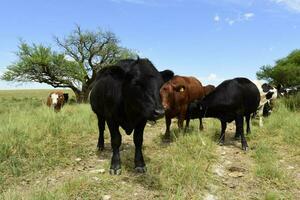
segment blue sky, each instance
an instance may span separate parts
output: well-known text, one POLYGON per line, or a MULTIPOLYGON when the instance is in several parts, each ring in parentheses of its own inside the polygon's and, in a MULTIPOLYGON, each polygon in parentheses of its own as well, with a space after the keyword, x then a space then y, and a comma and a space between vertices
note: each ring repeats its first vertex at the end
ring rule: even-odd
MULTIPOLYGON (((149 58, 160 71, 166 68, 172 69, 176 74, 183 75, 196 76, 205 84, 217 84, 226 79, 242 76, 254 79, 256 73, 262 65, 273 64, 275 60, 285 56, 293 50, 300 47, 300 0, 146 0, 88 0, 84 1, 74 0, 51 0, 47 1, 33 0, 6 0, 1 2, 0 11, 0 75, 4 72, 6 67, 16 60, 15 54, 20 38, 30 43, 41 43, 55 47, 53 36, 63 37, 67 35, 74 29, 76 24, 80 25, 83 29, 95 30, 100 28, 114 32, 121 41, 121 45, 139 52, 140 56, 149 58)), ((41 84, 30 84, 11 83, 0 81, 0 89, 43 88, 49 87, 41 84)))

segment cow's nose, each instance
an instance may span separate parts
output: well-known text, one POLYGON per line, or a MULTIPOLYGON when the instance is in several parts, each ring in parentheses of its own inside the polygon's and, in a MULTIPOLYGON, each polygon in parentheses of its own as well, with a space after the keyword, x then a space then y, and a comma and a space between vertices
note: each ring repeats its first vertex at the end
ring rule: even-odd
POLYGON ((163 116, 165 112, 164 111, 163 109, 156 109, 155 108, 154 113, 155 118, 159 118, 163 116))
POLYGON ((167 104, 163 104, 163 108, 166 110, 168 108, 167 104))

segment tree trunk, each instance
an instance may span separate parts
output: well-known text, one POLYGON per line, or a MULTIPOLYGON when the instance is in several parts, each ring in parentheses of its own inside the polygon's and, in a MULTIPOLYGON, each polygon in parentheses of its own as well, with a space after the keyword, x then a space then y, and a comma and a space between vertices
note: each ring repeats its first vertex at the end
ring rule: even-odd
POLYGON ((85 86, 83 86, 81 91, 77 90, 75 91, 73 90, 75 94, 77 103, 88 103, 89 99, 89 94, 91 89, 89 87, 85 86))

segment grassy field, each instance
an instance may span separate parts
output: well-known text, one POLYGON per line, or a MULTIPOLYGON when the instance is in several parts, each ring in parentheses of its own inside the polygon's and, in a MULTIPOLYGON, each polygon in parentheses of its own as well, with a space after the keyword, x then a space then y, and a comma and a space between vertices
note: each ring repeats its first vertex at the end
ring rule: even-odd
POLYGON ((294 105, 300 100, 281 100, 277 101, 273 114, 265 120, 265 127, 259 128, 256 119, 252 123, 252 133, 247 138, 250 149, 247 153, 242 152, 239 141, 233 140, 234 127, 231 123, 226 132, 226 141, 224 146, 217 145, 220 129, 220 123, 213 119, 204 119, 205 130, 201 132, 197 131, 198 120, 193 121, 191 129, 186 133, 178 132, 176 123, 172 123, 172 142, 166 143, 161 140, 165 129, 164 120, 160 120, 154 125, 147 125, 145 130, 144 145, 144 155, 148 170, 146 174, 136 174, 133 169, 134 147, 132 137, 122 133, 123 140, 121 153, 122 165, 122 176, 111 176, 108 172, 111 154, 109 134, 105 132, 105 140, 106 149, 102 152, 97 152, 96 147, 98 134, 96 117, 88 104, 73 105, 66 105, 61 112, 55 113, 45 106, 45 100, 50 90, 17 90, 15 91, 0 91, 0 199, 100 199, 107 195, 114 199, 287 199, 300 199, 300 113, 294 105))

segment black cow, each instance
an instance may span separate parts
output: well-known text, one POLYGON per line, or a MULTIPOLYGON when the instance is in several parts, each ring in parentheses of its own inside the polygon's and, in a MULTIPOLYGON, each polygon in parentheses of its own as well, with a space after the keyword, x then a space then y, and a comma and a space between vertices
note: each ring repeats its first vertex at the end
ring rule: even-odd
POLYGON ((160 87, 174 75, 172 71, 166 70, 162 72, 158 72, 151 62, 147 59, 136 59, 138 60, 129 59, 123 60, 113 66, 108 67, 99 71, 97 74, 97 78, 94 86, 90 94, 90 101, 92 109, 97 114, 99 132, 98 147, 100 150, 104 150, 104 138, 103 136, 106 122, 110 131, 113 154, 111 160, 110 174, 121 174, 121 164, 119 150, 121 143, 121 135, 119 131, 120 125, 125 131, 127 135, 131 134, 134 130, 135 158, 135 168, 137 172, 145 172, 146 170, 142 152, 142 148, 144 128, 146 124, 147 120, 156 120, 164 115, 164 110, 162 106, 159 93, 160 87))
POLYGON ((211 117, 220 119, 221 123, 221 134, 219 142, 221 144, 223 144, 225 140, 225 132, 227 124, 225 123, 235 120, 236 124, 236 137, 241 136, 242 149, 247 150, 248 146, 244 134, 243 126, 244 116, 246 117, 247 127, 247 132, 250 132, 250 125, 249 123, 251 114, 254 113, 259 105, 260 99, 260 95, 256 85, 249 80, 245 78, 234 78, 223 82, 212 92, 203 99, 200 103, 200 117, 211 117))

